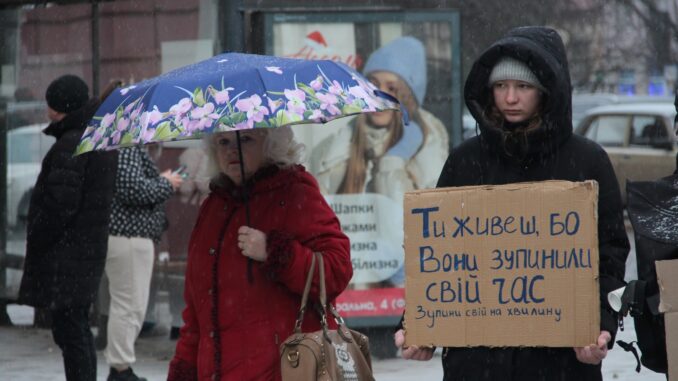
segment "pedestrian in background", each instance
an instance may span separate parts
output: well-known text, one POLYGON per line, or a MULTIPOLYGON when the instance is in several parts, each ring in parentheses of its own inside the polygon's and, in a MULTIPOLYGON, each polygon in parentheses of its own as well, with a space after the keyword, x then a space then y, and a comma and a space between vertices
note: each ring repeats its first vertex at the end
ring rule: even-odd
MULTIPOLYGON (((342 232, 338 219, 323 197, 314 178, 298 162, 302 146, 295 142, 291 127, 241 131, 242 161, 240 160, 236 134, 232 132, 214 134, 207 138, 211 192, 202 205, 189 242, 184 294, 186 305, 175 355, 170 364, 168 381, 213 380, 251 380, 272 381, 281 380, 279 346, 293 331, 306 279, 314 252, 322 253, 325 265, 327 298, 330 303, 345 289, 352 275, 348 238, 342 232), (245 175, 241 176, 241 164, 245 175)), ((308 308, 301 328, 306 332, 320 329, 319 315, 308 308)), ((318 276, 314 278, 310 297, 315 303, 319 296, 318 276)), ((335 321, 329 321, 329 326, 336 326, 335 321)))
POLYGON ((160 174, 156 166, 144 148, 137 147, 121 148, 118 157, 118 170, 115 182, 115 192, 113 197, 105 272, 108 279, 108 287, 110 298, 107 329, 107 345, 104 351, 105 358, 110 367, 108 381, 128 381, 145 380, 134 373, 131 366, 136 361, 134 345, 145 317, 149 296, 154 259, 154 242, 159 241, 163 231, 168 227, 164 209, 164 202, 169 199, 182 182, 181 175, 168 170, 160 174))
MULTIPOLYGON (((48 87, 45 95, 50 123, 43 132, 57 139, 44 158, 30 201, 27 225, 26 255, 18 302, 38 308, 48 308, 51 314, 53 339, 62 351, 67 381, 95 381, 97 373, 97 361, 93 338, 89 323, 89 312, 95 298, 104 267, 107 249, 108 229, 117 162, 116 152, 93 152, 73 157, 81 136, 100 103, 99 99, 88 100, 88 85, 80 78, 73 75, 65 75, 53 81, 48 87)), ((116 85, 110 85, 102 96, 102 100, 116 85)))
MULTIPOLYGON (((624 273, 629 244, 624 225, 620 190, 608 156, 600 146, 584 137, 573 134, 571 118, 571 83, 564 45, 556 30, 543 27, 522 27, 514 29, 483 52, 473 65, 466 81, 464 95, 467 106, 479 125, 480 135, 465 141, 450 154, 438 180, 438 187, 496 184, 549 180, 583 181, 595 180, 599 183, 598 217, 600 306, 600 334, 596 342, 584 348, 505 347, 445 348, 443 355, 444 380, 570 380, 575 381, 602 380, 601 363, 612 346, 617 328, 617 316, 608 303, 606 294, 624 285, 624 273)), ((433 348, 403 348, 403 358, 425 360, 432 358, 433 348)), ((396 346, 402 346, 404 342, 403 330, 399 330, 395 335, 396 346)))

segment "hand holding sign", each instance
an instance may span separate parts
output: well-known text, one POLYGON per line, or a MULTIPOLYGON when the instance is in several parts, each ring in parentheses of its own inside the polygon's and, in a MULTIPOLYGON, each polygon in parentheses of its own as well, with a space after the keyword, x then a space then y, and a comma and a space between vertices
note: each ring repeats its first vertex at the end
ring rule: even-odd
POLYGON ((579 361, 586 364, 597 365, 606 357, 608 350, 608 344, 611 339, 611 334, 607 331, 601 331, 599 338, 598 336, 597 344, 593 344, 583 347, 577 347, 573 348, 579 361))
POLYGON ((401 329, 395 333, 394 338, 395 344, 397 348, 402 348, 402 356, 404 359, 411 360, 427 361, 431 359, 436 348, 421 347, 415 346, 403 347, 405 340, 404 331, 401 329))

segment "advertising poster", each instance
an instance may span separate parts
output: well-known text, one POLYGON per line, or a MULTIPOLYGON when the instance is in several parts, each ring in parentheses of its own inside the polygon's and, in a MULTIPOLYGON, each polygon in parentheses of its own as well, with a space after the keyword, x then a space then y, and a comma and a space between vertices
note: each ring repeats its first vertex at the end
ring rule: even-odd
POLYGON ((281 17, 272 26, 272 55, 308 59, 327 59, 341 62, 361 72, 379 89, 396 97, 408 111, 410 121, 405 125, 401 113, 392 111, 342 118, 323 125, 294 126, 295 136, 306 145, 305 165, 316 178, 329 204, 339 218, 343 230, 351 239, 351 252, 354 274, 349 287, 337 300, 337 309, 345 317, 401 316, 404 306, 405 260, 403 245, 403 197, 406 191, 434 188, 449 151, 451 118, 444 110, 451 110, 452 81, 440 80, 452 78, 452 56, 450 46, 451 26, 446 22, 329 22, 301 21, 281 17))

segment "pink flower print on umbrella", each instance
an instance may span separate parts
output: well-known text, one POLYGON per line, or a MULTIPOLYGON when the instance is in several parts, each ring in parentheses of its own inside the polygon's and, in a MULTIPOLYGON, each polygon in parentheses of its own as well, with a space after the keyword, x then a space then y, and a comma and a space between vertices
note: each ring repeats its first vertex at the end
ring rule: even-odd
POLYGON ((172 106, 169 111, 172 115, 178 116, 182 116, 182 115, 187 113, 192 108, 193 104, 190 98, 186 97, 181 99, 178 103, 172 106))
POLYGON ((273 100, 271 98, 267 98, 268 104, 269 109, 271 113, 275 113, 276 110, 283 104, 283 100, 279 99, 273 100))
POLYGON ((137 118, 140 114, 144 107, 142 103, 139 103, 139 106, 134 108, 130 114, 130 119, 133 120, 137 119, 137 118))
POLYGON ((328 112, 331 116, 339 115, 342 111, 335 105, 340 101, 336 95, 327 93, 316 93, 316 96, 321 103, 319 108, 328 112))
POLYGON ((224 104, 230 100, 229 91, 231 91, 235 89, 231 87, 226 88, 220 91, 219 91, 214 88, 210 86, 209 91, 215 101, 218 105, 224 104))
POLYGON ((150 125, 154 125, 158 123, 159 121, 163 119, 163 113, 158 110, 157 106, 154 106, 153 110, 149 112, 149 117, 148 122, 149 120, 150 125))
POLYGON ((310 82, 310 86, 313 90, 317 91, 321 89, 322 89, 323 81, 323 77, 319 75, 318 75, 316 79, 310 82))
POLYGON ((111 93, 100 106, 82 136, 76 152, 80 154, 95 150, 116 148, 141 143, 160 142, 188 138, 196 139, 213 132, 233 129, 268 128, 311 122, 324 123, 332 119, 364 112, 387 109, 399 109, 397 100, 374 91, 367 79, 342 63, 329 60, 303 60, 279 57, 229 53, 189 65, 111 93), (354 86, 363 86, 365 82, 369 86, 362 91, 350 90, 354 86))
POLYGON ((116 131, 111 135, 110 139, 112 144, 117 145, 120 141, 121 137, 121 133, 120 131, 116 131))
POLYGON ((304 111, 306 111, 306 106, 304 102, 306 98, 306 94, 301 90, 297 89, 293 90, 285 89, 284 94, 288 101, 286 105, 289 112, 296 115, 303 116, 304 111))
POLYGON ((337 95, 341 95, 344 93, 343 89, 339 83, 338 81, 334 80, 330 86, 328 88, 329 93, 337 95))
POLYGON ((319 110, 316 109, 315 111, 314 109, 308 117, 308 119, 318 122, 322 121, 324 119, 323 117, 323 113, 319 110))
POLYGON ((155 133, 155 129, 151 127, 156 125, 159 121, 163 119, 163 115, 156 106, 152 111, 148 112, 144 112, 140 117, 140 121, 141 129, 137 138, 135 142, 146 142, 150 141, 153 137, 155 133))
POLYGON ((209 102, 204 105, 205 106, 195 108, 191 111, 190 116, 192 120, 192 127, 189 132, 199 131, 212 126, 213 122, 219 118, 218 114, 214 113, 215 107, 213 103, 209 102))
POLYGON ((100 141, 103 136, 102 130, 100 129, 98 129, 93 132, 91 140, 95 144, 100 141))
POLYGON ((100 128, 102 129, 106 129, 115 121, 116 115, 115 113, 109 113, 104 115, 100 123, 100 128))
POLYGON ((239 110, 246 113, 247 117, 247 128, 253 128, 255 123, 263 121, 264 117, 269 114, 269 110, 264 106, 261 105, 262 101, 259 95, 255 94, 248 98, 241 99, 236 102, 235 107, 239 110))
POLYGON ((152 128, 149 128, 140 135, 141 141, 146 142, 151 142, 156 132, 156 129, 152 128))
POLYGON ((125 131, 129 125, 130 124, 130 120, 124 117, 117 121, 116 130, 116 131, 121 132, 125 131))
POLYGON ((356 99, 360 100, 365 103, 368 107, 367 108, 368 111, 375 111, 381 106, 378 102, 373 99, 375 98, 371 96, 364 90, 366 89, 356 86, 349 88, 349 94, 356 99))

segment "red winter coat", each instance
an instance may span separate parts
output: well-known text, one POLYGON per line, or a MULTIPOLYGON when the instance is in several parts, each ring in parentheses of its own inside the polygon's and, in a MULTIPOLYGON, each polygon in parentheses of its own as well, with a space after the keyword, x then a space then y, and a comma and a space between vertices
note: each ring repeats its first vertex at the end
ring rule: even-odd
MULTIPOLYGON (((316 181, 302 166, 287 168, 268 167, 256 173, 249 186, 248 199, 252 227, 262 231, 267 235, 268 258, 264 263, 252 261, 252 281, 248 281, 247 259, 237 246, 237 229, 246 224, 246 214, 239 188, 230 184, 223 187, 212 186, 212 192, 202 205, 190 242, 184 294, 186 307, 183 313, 184 324, 169 371, 168 380, 281 380, 279 345, 292 333, 313 251, 322 252, 325 260, 326 288, 328 299, 333 300, 345 289, 352 275, 349 240, 342 232, 338 219, 321 194, 316 181)), ((305 332, 321 329, 317 314, 307 310, 302 327, 305 332)), ((311 300, 318 300, 318 279, 316 274, 310 296, 311 300)))

